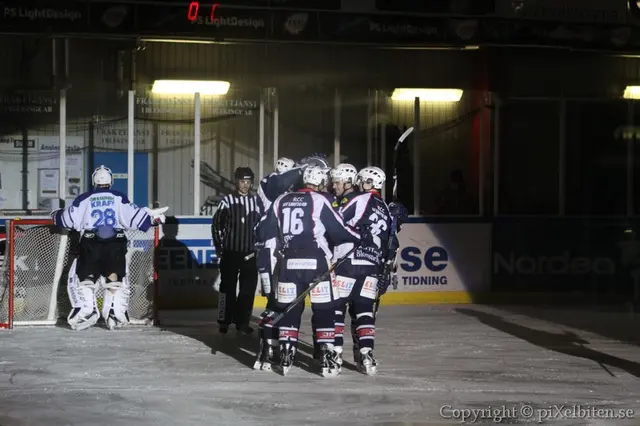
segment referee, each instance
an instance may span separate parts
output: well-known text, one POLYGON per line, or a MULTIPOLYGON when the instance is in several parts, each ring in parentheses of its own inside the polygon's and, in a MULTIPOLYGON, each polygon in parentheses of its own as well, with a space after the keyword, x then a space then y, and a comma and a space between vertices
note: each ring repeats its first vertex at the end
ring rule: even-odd
POLYGON ((246 256, 253 253, 254 240, 253 231, 261 216, 258 205, 257 196, 248 194, 254 183, 254 172, 248 167, 240 167, 235 170, 234 176, 236 184, 236 191, 224 197, 221 201, 212 219, 212 235, 217 255, 219 259, 219 269, 221 276, 220 286, 218 322, 221 333, 226 334, 230 324, 234 323, 238 332, 249 334, 254 331, 249 325, 251 317, 257 284, 257 268, 255 256, 245 261, 246 256), (239 281, 239 290, 236 296, 236 289, 239 281))

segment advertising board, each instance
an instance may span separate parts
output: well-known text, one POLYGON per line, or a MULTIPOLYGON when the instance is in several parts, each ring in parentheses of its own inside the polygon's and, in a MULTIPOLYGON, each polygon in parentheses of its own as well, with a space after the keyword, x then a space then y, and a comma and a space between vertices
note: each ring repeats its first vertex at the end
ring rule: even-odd
MULTIPOLYGON (((473 293, 486 292, 490 287, 491 224, 435 224, 419 223, 412 219, 412 223, 405 224, 399 236, 401 244, 398 261, 399 284, 396 290, 390 289, 383 299, 385 304, 462 303, 472 301, 473 293)), ((211 219, 207 217, 189 217, 180 216, 168 218, 167 223, 161 228, 159 245, 155 255, 158 283, 157 304, 162 309, 211 308, 217 306, 217 293, 214 287, 218 274, 218 258, 211 240, 211 219)), ((132 253, 148 246, 148 242, 132 241, 132 253)), ((257 290, 255 307, 264 307, 266 301, 257 290)), ((4 218, 0 218, 0 230, 4 225, 4 218)))

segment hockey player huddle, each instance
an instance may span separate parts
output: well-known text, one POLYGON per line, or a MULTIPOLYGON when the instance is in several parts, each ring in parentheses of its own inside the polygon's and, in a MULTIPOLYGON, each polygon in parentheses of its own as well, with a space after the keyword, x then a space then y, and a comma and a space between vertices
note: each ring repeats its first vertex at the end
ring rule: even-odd
MULTIPOLYGON (((260 323, 260 347, 254 369, 269 370, 275 365, 285 376, 293 365, 296 354, 305 296, 311 301, 314 356, 324 377, 340 375, 343 362, 343 336, 346 311, 350 314, 354 361, 361 372, 370 375, 376 374, 378 364, 373 354, 375 335, 375 318, 380 298, 391 284, 397 285, 396 269, 397 233, 408 212, 400 203, 386 204, 380 193, 386 182, 385 172, 377 167, 366 167, 359 171, 351 164, 340 164, 331 169, 323 156, 310 156, 297 163, 283 157, 276 162, 276 171, 260 181, 258 193, 262 217, 255 229, 255 249, 263 297, 267 297, 267 306, 260 323)), ((144 232, 165 222, 166 207, 154 210, 137 207, 123 194, 111 189, 114 177, 108 168, 100 165, 91 176, 94 189, 77 197, 70 206, 51 212, 55 226, 76 231, 80 234, 78 254, 69 271, 67 288, 72 308, 67 320, 73 330, 82 330, 96 325, 101 315, 109 329, 117 329, 129 323, 128 306, 130 292, 126 255, 128 246, 125 231, 137 229, 144 232), (99 311, 96 296, 99 286, 104 289, 103 307, 99 311)))
POLYGON ((399 229, 399 222, 406 218, 406 209, 398 203, 386 204, 380 193, 387 180, 384 171, 377 167, 366 167, 358 171, 352 164, 340 164, 332 169, 322 157, 312 156, 302 160, 297 165, 290 159, 282 158, 276 162, 276 171, 260 182, 259 194, 264 207, 262 219, 256 228, 256 248, 262 293, 269 300, 261 324, 261 343, 254 369, 269 370, 274 366, 286 375, 293 365, 296 354, 304 303, 298 303, 307 292, 311 303, 314 355, 323 376, 332 377, 341 373, 343 361, 343 338, 346 309, 350 314, 354 361, 361 372, 371 376, 377 372, 378 363, 373 354, 375 335, 375 318, 380 296, 386 292, 390 284, 397 282, 395 261, 398 244, 396 233, 399 229), (302 175, 301 188, 288 193, 296 175, 302 175), (274 325, 273 317, 279 318, 274 325))

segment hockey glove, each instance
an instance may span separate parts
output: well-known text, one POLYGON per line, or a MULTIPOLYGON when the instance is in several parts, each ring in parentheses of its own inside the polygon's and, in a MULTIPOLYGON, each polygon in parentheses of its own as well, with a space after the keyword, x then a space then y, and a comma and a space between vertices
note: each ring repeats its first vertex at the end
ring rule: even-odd
POLYGON ((406 207, 400 202, 394 201, 388 205, 389 211, 391 215, 397 219, 397 223, 398 231, 400 230, 400 226, 408 220, 409 213, 406 207))
POLYGON ((264 325, 272 323, 277 314, 274 310, 267 309, 262 313, 261 314, 258 323, 259 326, 264 326, 264 325))
POLYGON ((360 246, 365 247, 370 247, 379 245, 374 242, 374 237, 371 232, 370 228, 366 226, 364 226, 358 229, 358 230, 360 234, 360 246))
POLYGON ((395 269, 394 261, 389 261, 384 264, 383 269, 378 281, 378 293, 380 296, 385 294, 388 289, 389 285, 392 285, 394 289, 397 289, 398 280, 397 273, 395 269))

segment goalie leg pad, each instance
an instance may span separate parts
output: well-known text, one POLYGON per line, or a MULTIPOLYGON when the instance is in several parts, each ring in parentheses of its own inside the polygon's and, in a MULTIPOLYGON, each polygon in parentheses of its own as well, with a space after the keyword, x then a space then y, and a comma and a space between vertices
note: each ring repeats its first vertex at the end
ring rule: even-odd
POLYGON ((104 289, 104 296, 102 310, 102 316, 110 328, 117 328, 129 323, 128 307, 130 292, 128 278, 125 276, 121 282, 106 280, 103 285, 104 289))
POLYGON ((67 321, 70 326, 73 330, 82 330, 90 327, 96 324, 99 319, 99 317, 95 295, 96 284, 89 280, 79 281, 75 275, 72 275, 68 282, 67 288, 73 308, 68 316, 67 321))

